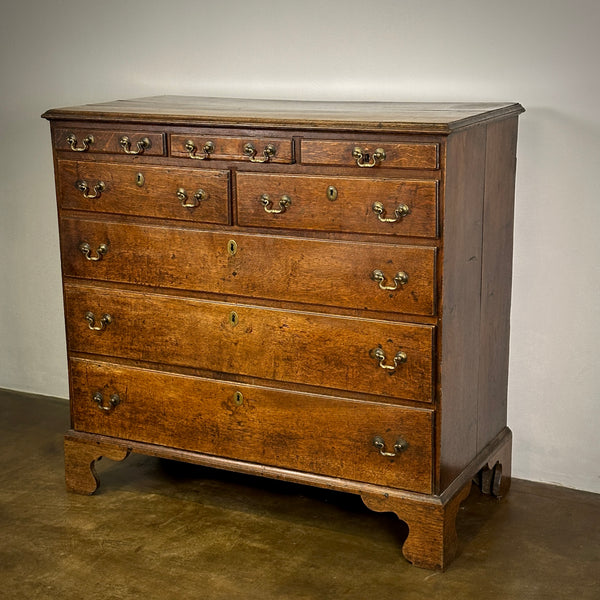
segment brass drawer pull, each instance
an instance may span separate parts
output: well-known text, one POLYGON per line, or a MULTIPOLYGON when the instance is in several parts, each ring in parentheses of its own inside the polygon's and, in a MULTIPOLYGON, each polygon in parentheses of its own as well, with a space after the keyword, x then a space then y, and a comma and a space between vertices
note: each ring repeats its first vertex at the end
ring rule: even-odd
POLYGON ((277 209, 271 208, 272 202, 268 194, 263 194, 260 199, 260 201, 264 208, 265 212, 272 214, 279 214, 283 213, 290 207, 292 202, 290 197, 284 194, 279 201, 280 208, 277 209))
POLYGON ((103 331, 112 321, 112 316, 109 314, 105 314, 101 317, 99 325, 96 325, 95 315, 89 311, 84 314, 85 319, 88 323, 89 329, 95 331, 103 331))
POLYGON ((179 188, 176 193, 177 196, 180 201, 182 206, 188 208, 195 208, 199 205, 201 201, 208 199, 208 194, 202 189, 198 189, 194 194, 191 201, 188 201, 188 195, 184 188, 179 188))
POLYGON ((381 436, 377 435, 372 440, 373 445, 378 449, 380 454, 386 457, 394 457, 396 456, 408 448, 408 443, 402 437, 398 437, 396 442, 394 445, 394 452, 385 451, 385 441, 381 436))
POLYGON ((104 181, 99 181, 93 188, 93 194, 89 194, 89 187, 88 183, 84 180, 80 180, 76 182, 75 187, 83 193, 83 197, 87 199, 96 199, 100 198, 101 194, 106 188, 104 181))
POLYGON ((385 151, 381 148, 377 148, 371 156, 365 151, 359 147, 355 147, 352 152, 352 157, 356 160, 356 164, 360 167, 373 167, 380 163, 384 161, 386 157, 385 151))
POLYGON ((373 212, 376 214, 379 221, 386 223, 395 223, 399 221, 404 217, 409 214, 410 210, 406 204, 402 204, 398 205, 394 211, 394 218, 389 218, 385 217, 386 211, 382 203, 377 201, 373 203, 372 208, 373 212))
POLYGON ((371 275, 371 279, 378 283, 380 289, 392 291, 397 290, 401 286, 405 285, 409 280, 407 272, 400 271, 395 275, 393 280, 395 284, 392 286, 384 285, 385 279, 386 279, 384 274, 381 270, 375 269, 371 275))
POLYGON ((91 135, 86 136, 82 141, 82 147, 77 147, 77 137, 73 134, 69 134, 66 139, 69 146, 72 151, 80 152, 84 152, 88 151, 90 146, 94 143, 94 137, 91 135))
POLYGON ((100 261, 103 257, 108 251, 108 244, 102 243, 96 250, 96 255, 94 256, 91 255, 92 250, 90 244, 83 242, 79 245, 79 249, 87 260, 95 262, 100 261))
POLYGON ((244 155, 248 156, 250 161, 256 163, 260 163, 269 162, 272 157, 276 155, 276 147, 272 144, 266 145, 260 158, 256 158, 257 151, 255 147, 252 143, 249 142, 245 144, 243 149, 244 155))
POLYGON ((120 396, 116 393, 111 395, 108 404, 104 406, 104 401, 103 394, 99 391, 94 393, 92 399, 98 404, 98 408, 106 412, 110 412, 112 410, 118 405, 120 404, 121 400, 120 396))
POLYGON ((393 365, 383 364, 386 360, 386 356, 384 352, 381 348, 375 348, 370 351, 370 356, 378 361, 378 366, 383 369, 390 371, 390 374, 395 372, 399 364, 407 362, 407 354, 401 350, 396 353, 393 360, 393 365))
POLYGON ((151 144, 150 140, 146 137, 143 138, 136 143, 136 150, 131 150, 131 139, 127 136, 122 136, 119 141, 120 145, 126 154, 135 155, 143 154, 145 150, 150 148, 151 144))
POLYGON ((197 155, 196 153, 198 149, 192 140, 187 140, 185 144, 185 150, 188 152, 189 158, 200 160, 205 160, 210 158, 210 154, 214 153, 215 149, 215 145, 212 141, 208 141, 204 144, 203 149, 203 154, 197 155))

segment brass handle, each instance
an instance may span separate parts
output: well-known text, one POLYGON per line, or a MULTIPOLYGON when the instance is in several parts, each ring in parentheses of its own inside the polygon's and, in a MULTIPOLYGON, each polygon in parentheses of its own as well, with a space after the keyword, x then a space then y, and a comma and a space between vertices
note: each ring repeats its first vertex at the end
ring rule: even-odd
POLYGON ((143 154, 145 150, 150 148, 151 144, 150 140, 146 137, 139 140, 136 144, 136 150, 131 150, 131 139, 127 136, 122 136, 119 141, 120 145, 126 154, 135 155, 143 154))
POLYGON ((93 188, 93 194, 89 194, 89 186, 86 180, 80 180, 75 183, 75 187, 83 193, 83 197, 87 199, 96 199, 100 198, 101 194, 106 188, 104 181, 99 181, 93 188))
POLYGON ((386 157, 385 151, 381 148, 377 148, 371 157, 365 150, 357 146, 353 149, 352 154, 353 158, 356 160, 356 164, 360 167, 373 167, 380 163, 384 161, 386 157))
POLYGON ((87 260, 96 262, 101 260, 104 255, 108 252, 108 244, 102 243, 96 250, 96 255, 92 256, 91 252, 92 252, 91 246, 87 242, 83 242, 79 245, 79 249, 87 260))
POLYGON ((370 356, 378 361, 378 366, 384 370, 388 370, 392 373, 394 373, 400 363, 405 363, 407 360, 407 354, 401 350, 396 353, 393 360, 393 365, 383 364, 386 360, 386 356, 381 348, 375 348, 370 351, 370 356))
POLYGON ((94 393, 92 399, 98 404, 98 408, 106 412, 109 412, 115 408, 121 401, 120 396, 116 393, 111 395, 108 404, 104 406, 104 401, 103 394, 98 391, 94 393))
POLYGON ((389 452, 385 450, 385 441, 381 436, 377 435, 372 440, 373 445, 377 448, 382 456, 389 457, 394 457, 396 456, 408 448, 408 443, 402 437, 398 437, 394 446, 394 452, 389 452))
POLYGON ((197 155, 196 153, 198 149, 192 140, 187 140, 185 144, 185 150, 188 152, 189 158, 200 160, 205 160, 210 158, 210 154, 215 152, 215 146, 212 141, 208 141, 204 144, 203 149, 203 155, 197 155))
POLYGON ((380 289, 392 291, 397 290, 401 286, 405 285, 409 280, 407 272, 400 271, 395 275, 393 280, 395 284, 392 286, 384 285, 385 279, 386 279, 384 274, 381 270, 375 269, 371 275, 371 279, 378 283, 380 289))
POLYGON ((276 155, 276 147, 272 144, 267 144, 263 150, 262 157, 256 159, 257 150, 252 143, 249 142, 245 144, 243 149, 244 155, 248 156, 250 161, 256 163, 260 163, 269 162, 272 157, 276 155))
POLYGON ((91 135, 86 136, 82 141, 82 147, 77 147, 77 137, 73 134, 69 134, 66 139, 69 146, 72 151, 80 152, 84 152, 88 151, 90 146, 94 143, 94 137, 91 135))
POLYGON ((382 203, 377 201, 372 205, 372 210, 377 216, 380 221, 386 223, 394 223, 400 221, 404 217, 409 214, 410 210, 406 204, 402 204, 398 205, 394 211, 394 218, 389 218, 385 217, 386 211, 382 203))
POLYGON ((208 194, 202 189, 198 189, 194 194, 191 201, 188 201, 188 195, 184 188, 179 188, 176 193, 177 196, 180 201, 182 206, 188 208, 195 208, 199 205, 202 200, 206 200, 208 198, 208 194))
POLYGON ((85 319, 88 323, 89 329, 95 331, 103 331, 112 321, 112 316, 109 314, 104 314, 100 319, 100 324, 96 325, 95 315, 89 311, 84 314, 85 319))
POLYGON ((271 208, 272 202, 268 194, 263 194, 260 199, 260 201, 264 208, 265 212, 272 214, 280 214, 285 212, 292 202, 289 196, 283 195, 279 201, 280 208, 277 209, 271 208))

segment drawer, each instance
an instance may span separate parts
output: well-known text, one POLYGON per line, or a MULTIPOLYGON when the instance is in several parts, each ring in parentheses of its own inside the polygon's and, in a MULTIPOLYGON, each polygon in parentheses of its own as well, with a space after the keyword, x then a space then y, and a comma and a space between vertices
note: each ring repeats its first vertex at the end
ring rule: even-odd
POLYGON ((59 202, 60 208, 176 219, 201 222, 229 224, 229 171, 166 167, 154 167, 141 164, 133 165, 86 161, 58 160, 59 202))
POLYGON ((342 177, 313 175, 248 173, 240 172, 237 176, 238 222, 242 226, 274 227, 286 229, 309 229, 326 231, 410 236, 435 238, 438 234, 438 182, 434 180, 414 180, 371 177, 342 177))
POLYGON ((439 168, 439 144, 423 142, 407 142, 344 140, 320 140, 302 139, 301 144, 301 163, 311 165, 335 165, 352 167, 397 168, 434 170, 439 168))
POLYGON ((55 150, 70 150, 74 152, 104 153, 142 155, 161 156, 165 155, 165 134, 161 132, 131 131, 125 128, 117 130, 90 129, 77 127, 75 128, 57 128, 53 130, 53 142, 55 150))
POLYGON ((70 352, 80 352, 196 368, 216 373, 238 374, 263 379, 375 394, 383 397, 389 402, 401 398, 430 402, 432 398, 433 327, 369 319, 362 319, 216 302, 94 287, 85 285, 67 284, 65 289, 68 347, 70 352))
POLYGON ((253 137, 228 137, 208 134, 204 135, 197 132, 183 134, 174 134, 170 136, 169 149, 169 155, 176 157, 184 157, 196 161, 226 160, 235 161, 244 161, 256 163, 294 163, 293 141, 289 138, 253 137))
POLYGON ((61 238, 64 275, 75 277, 206 292, 349 308, 431 315, 435 313, 435 247, 425 247, 321 240, 197 230, 67 218, 61 218, 61 238))
POLYGON ((432 411, 328 397, 225 382, 78 359, 70 361, 73 427, 77 430, 252 462, 426 493, 431 493, 432 467, 432 411), (396 457, 382 456, 372 441, 378 436, 384 440, 384 451, 396 452, 396 457), (110 399, 116 395, 119 403, 112 407, 110 399), (400 441, 399 450, 393 448, 400 441))

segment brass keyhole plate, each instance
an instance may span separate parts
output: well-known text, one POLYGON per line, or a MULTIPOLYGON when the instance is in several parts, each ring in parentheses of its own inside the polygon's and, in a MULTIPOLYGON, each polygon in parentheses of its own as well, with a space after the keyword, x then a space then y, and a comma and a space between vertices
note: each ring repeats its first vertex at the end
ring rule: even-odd
POLYGON ((232 311, 229 316, 229 322, 231 326, 236 327, 239 322, 239 318, 238 314, 234 311, 232 311))
POLYGON ((233 399, 236 406, 242 406, 244 401, 244 398, 242 393, 238 391, 237 390, 234 394, 233 399))
POLYGON ((144 185, 145 181, 144 175, 140 172, 138 172, 136 176, 136 184, 138 187, 142 187, 144 185))
POLYGON ((235 240, 229 240, 227 244, 227 250, 230 256, 234 256, 237 252, 238 246, 235 240))
POLYGON ((332 185, 327 188, 327 197, 330 201, 334 201, 336 200, 338 196, 338 192, 335 186, 332 185))

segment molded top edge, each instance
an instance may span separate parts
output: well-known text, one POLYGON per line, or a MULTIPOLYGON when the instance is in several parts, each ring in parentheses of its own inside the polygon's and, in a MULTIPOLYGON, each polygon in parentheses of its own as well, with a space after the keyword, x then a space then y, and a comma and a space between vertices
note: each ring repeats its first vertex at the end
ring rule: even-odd
POLYGON ((308 129, 359 129, 373 131, 404 131, 445 134, 484 121, 500 119, 520 114, 525 109, 517 103, 457 102, 366 102, 344 101, 305 101, 173 96, 150 97, 93 104, 47 110, 42 116, 50 120, 85 120, 163 124, 216 125, 308 129))

